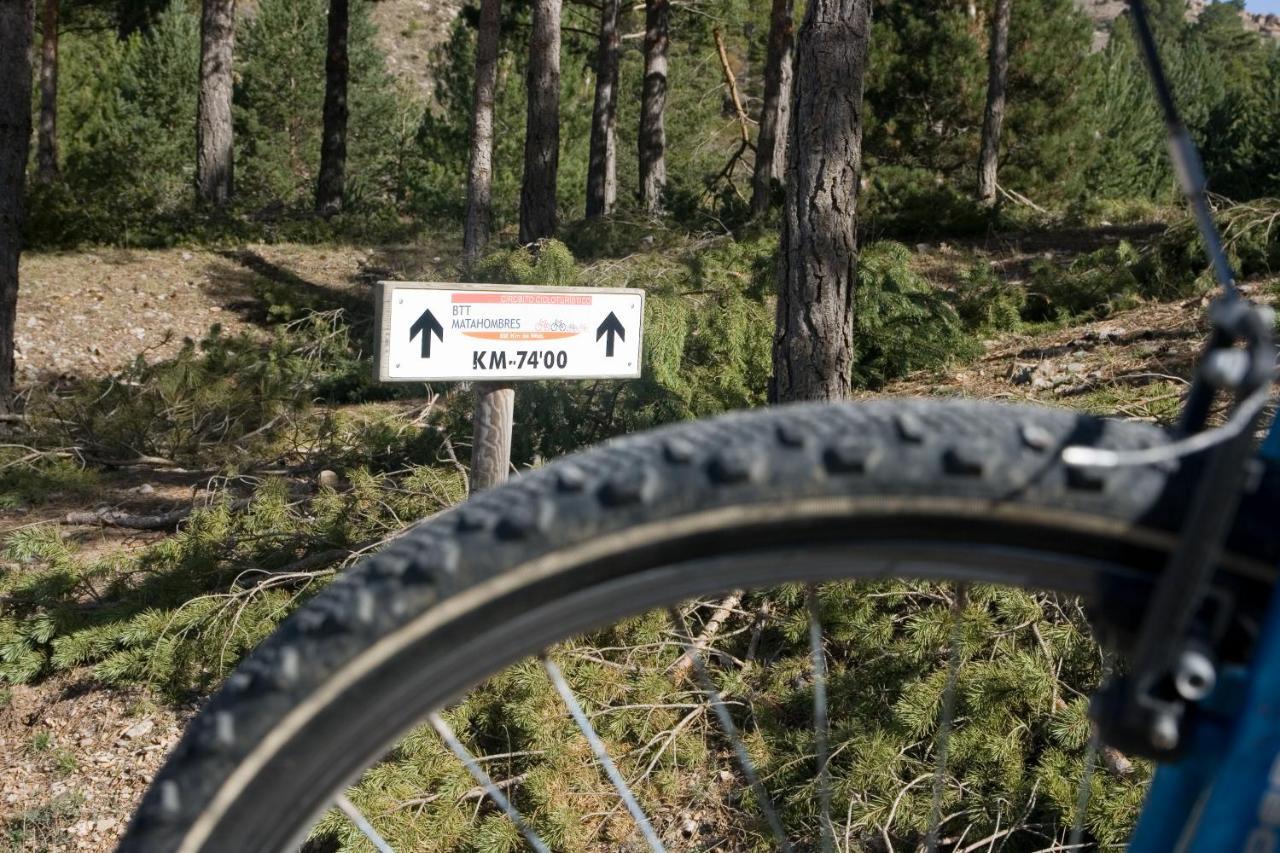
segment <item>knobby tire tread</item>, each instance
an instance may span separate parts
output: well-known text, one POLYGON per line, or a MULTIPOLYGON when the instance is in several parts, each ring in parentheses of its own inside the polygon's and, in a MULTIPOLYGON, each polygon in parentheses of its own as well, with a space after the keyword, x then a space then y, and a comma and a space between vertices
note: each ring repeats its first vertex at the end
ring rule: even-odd
MULTIPOLYGON (((431 607, 533 559, 642 524, 652 525, 713 509, 779 504, 816 496, 847 495, 894 501, 907 509, 927 499, 952 499, 996 513, 1007 507, 1025 508, 1047 518, 1092 518, 1102 524, 1169 537, 1179 526, 1198 462, 1109 470, 1068 468, 1059 461, 1061 448, 1074 444, 1117 449, 1143 449, 1169 441, 1162 430, 1147 424, 1103 420, 1075 412, 968 401, 900 399, 841 404, 808 404, 757 410, 676 425, 618 439, 531 472, 429 520, 336 580, 293 615, 241 664, 195 718, 149 789, 119 849, 152 853, 180 848, 184 835, 239 764, 288 713, 366 649, 399 631, 431 607)), ((1274 498, 1275 477, 1268 474, 1244 501, 1228 549, 1254 567, 1274 565, 1279 535, 1264 510, 1274 498)), ((1046 550, 1071 547, 1073 532, 1036 532, 1046 550)), ((234 802, 224 819, 229 827, 238 809, 280 809, 280 805, 234 802)), ((226 849, 216 829, 203 850, 226 849)), ((725 543, 680 544, 683 549, 732 547, 725 543)))

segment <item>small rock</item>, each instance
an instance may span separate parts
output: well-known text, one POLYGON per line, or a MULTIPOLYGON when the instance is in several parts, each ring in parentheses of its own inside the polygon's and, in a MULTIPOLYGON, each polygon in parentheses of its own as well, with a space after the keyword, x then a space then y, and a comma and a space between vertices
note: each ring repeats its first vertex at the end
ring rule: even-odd
POLYGON ((181 252, 181 257, 183 261, 190 261, 193 257, 191 253, 186 251, 181 252))
POLYGON ((150 495, 155 492, 155 488, 151 484, 145 483, 137 487, 137 493, 141 495, 150 495))
POLYGON ((146 330, 141 327, 135 327, 130 330, 130 333, 140 340, 145 339, 146 335, 146 330))
POLYGON ((339 486, 339 478, 335 471, 326 469, 319 472, 317 479, 318 486, 335 489, 339 486))
POLYGON ((154 727, 154 721, 148 719, 144 719, 125 730, 123 737, 127 739, 137 739, 142 737, 149 733, 154 727))

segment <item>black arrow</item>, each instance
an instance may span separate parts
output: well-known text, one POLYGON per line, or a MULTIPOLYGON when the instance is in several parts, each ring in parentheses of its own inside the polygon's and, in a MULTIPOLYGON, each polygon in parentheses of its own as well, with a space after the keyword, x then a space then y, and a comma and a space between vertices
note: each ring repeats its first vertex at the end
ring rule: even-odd
POLYGON ((421 333, 422 337, 421 346, 421 358, 429 358, 431 353, 431 335, 434 334, 442 343, 443 339, 443 327, 436 319, 430 309, 426 309, 410 328, 410 337, 411 341, 421 333))
POLYGON ((615 335, 625 341, 625 329, 612 310, 597 329, 597 341, 607 333, 605 357, 614 357, 614 341, 615 335))

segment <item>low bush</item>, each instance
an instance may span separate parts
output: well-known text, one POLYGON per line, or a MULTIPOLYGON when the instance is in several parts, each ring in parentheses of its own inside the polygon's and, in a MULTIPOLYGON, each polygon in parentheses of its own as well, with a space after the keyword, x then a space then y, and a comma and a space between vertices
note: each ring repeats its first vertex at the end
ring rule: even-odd
POLYGON ((1026 290, 1019 284, 1000 278, 989 263, 981 262, 972 265, 964 272, 954 294, 956 311, 965 329, 976 334, 986 334, 1016 330, 1022 321, 1021 314, 1027 302, 1026 290))
POLYGON ((974 357, 982 350, 977 341, 965 331, 961 319, 946 293, 911 268, 911 251, 899 243, 881 242, 865 246, 859 258, 854 310, 854 337, 855 359, 853 374, 855 387, 877 388, 892 380, 919 370, 939 369, 951 363, 974 357))

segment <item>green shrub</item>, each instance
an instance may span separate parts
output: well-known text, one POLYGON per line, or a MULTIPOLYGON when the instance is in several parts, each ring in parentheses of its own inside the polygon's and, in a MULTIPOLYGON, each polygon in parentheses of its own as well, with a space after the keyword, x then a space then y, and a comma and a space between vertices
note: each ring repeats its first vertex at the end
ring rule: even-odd
POLYGON ((1168 300, 1190 296, 1203 290, 1207 280, 1196 275, 1205 265, 1192 259, 1198 254, 1198 238, 1188 235, 1189 225, 1172 228, 1152 245, 1141 252, 1127 241, 1078 257, 1065 269, 1047 261, 1040 261, 1034 266, 1023 318, 1032 322, 1100 318, 1133 306, 1143 299, 1168 300))
POLYGON ((556 286, 570 286, 575 285, 578 273, 574 256, 565 244, 557 240, 549 239, 540 241, 532 246, 511 248, 491 252, 477 264, 475 271, 476 280, 485 282, 556 286))
POLYGON ((980 352, 980 345, 964 331, 961 320, 943 292, 932 283, 911 269, 911 251, 897 242, 880 242, 864 247, 859 257, 854 308, 855 333, 853 378, 855 387, 877 388, 892 380, 920 370, 941 368, 954 361, 973 357, 980 352))
MULTIPOLYGON (((237 134, 237 204, 250 209, 265 206, 311 209, 319 160, 325 78, 327 0, 262 0, 236 37, 238 81, 235 95, 237 134)), ((408 92, 398 90, 375 43, 375 31, 367 2, 351 4, 348 45, 350 75, 348 92, 349 116, 347 142, 347 207, 358 209, 392 205, 401 195, 401 157, 412 141, 407 129, 417 126, 421 107, 408 92)))
POLYGON ((209 690, 304 597, 323 584, 349 548, 364 547, 403 527, 405 519, 423 518, 460 499, 464 482, 456 469, 421 466, 405 470, 401 454, 398 475, 376 475, 360 466, 344 470, 350 485, 342 493, 325 487, 301 506, 283 479, 265 479, 244 510, 235 509, 226 495, 188 517, 176 534, 137 552, 95 560, 83 559, 52 524, 21 529, 8 536, 4 556, 23 569, 0 577, 0 681, 24 683, 50 672, 91 666, 95 676, 112 683, 144 682, 178 693, 209 690), (275 574, 313 553, 333 555, 293 574, 275 574))
POLYGON ((1022 311, 1027 301, 1025 289, 1018 284, 1001 280, 989 263, 975 263, 963 274, 955 293, 955 307, 965 330, 980 334, 1016 330, 1020 324, 1022 311))

